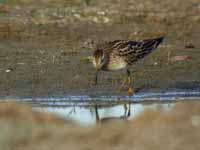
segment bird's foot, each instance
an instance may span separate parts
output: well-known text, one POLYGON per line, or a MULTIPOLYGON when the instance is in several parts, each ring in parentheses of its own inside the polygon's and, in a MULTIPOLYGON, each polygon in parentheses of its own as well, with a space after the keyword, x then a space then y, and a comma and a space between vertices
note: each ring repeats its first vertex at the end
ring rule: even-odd
POLYGON ((133 95, 135 93, 135 89, 131 87, 128 87, 127 92, 128 95, 133 95))
POLYGON ((124 87, 120 87, 118 91, 118 93, 121 93, 122 91, 126 92, 129 96, 133 95, 135 93, 135 89, 134 88, 129 86, 128 88, 123 86, 124 87))

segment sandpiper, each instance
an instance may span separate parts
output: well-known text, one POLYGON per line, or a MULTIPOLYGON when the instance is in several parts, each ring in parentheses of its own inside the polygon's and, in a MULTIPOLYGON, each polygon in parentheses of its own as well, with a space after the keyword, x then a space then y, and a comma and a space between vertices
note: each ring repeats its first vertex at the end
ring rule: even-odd
POLYGON ((99 71, 115 71, 123 69, 125 69, 127 74, 127 78, 130 85, 130 78, 131 72, 130 74, 129 66, 131 66, 135 62, 142 59, 143 58, 157 48, 159 44, 163 41, 164 37, 158 37, 158 38, 142 40, 138 41, 128 40, 117 40, 109 42, 104 44, 100 47, 95 49, 93 53, 93 64, 96 69, 95 77, 94 82, 95 86, 97 84, 98 76, 99 71))

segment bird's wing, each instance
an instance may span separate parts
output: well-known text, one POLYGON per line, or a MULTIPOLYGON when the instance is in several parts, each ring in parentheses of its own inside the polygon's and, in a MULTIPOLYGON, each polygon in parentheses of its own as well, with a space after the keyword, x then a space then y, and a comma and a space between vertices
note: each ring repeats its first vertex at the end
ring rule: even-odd
POLYGON ((128 63, 130 64, 137 60, 142 58, 148 54, 153 50, 162 42, 163 38, 163 37, 159 38, 153 39, 139 41, 123 40, 113 41, 112 46, 113 49, 117 51, 119 56, 123 56, 127 62, 128 63))
POLYGON ((104 50, 102 51, 107 54, 111 53, 116 46, 116 44, 120 43, 123 41, 121 40, 114 40, 116 41, 111 41, 100 45, 99 44, 98 49, 104 50))

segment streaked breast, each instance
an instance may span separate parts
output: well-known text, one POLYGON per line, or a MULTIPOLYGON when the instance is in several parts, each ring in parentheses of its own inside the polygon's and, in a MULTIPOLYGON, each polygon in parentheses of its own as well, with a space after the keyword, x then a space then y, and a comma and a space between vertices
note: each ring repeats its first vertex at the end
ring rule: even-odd
POLYGON ((107 66, 107 69, 111 71, 119 70, 122 69, 126 68, 127 64, 127 63, 124 59, 123 57, 117 56, 113 57, 111 56, 109 60, 109 62, 107 66))

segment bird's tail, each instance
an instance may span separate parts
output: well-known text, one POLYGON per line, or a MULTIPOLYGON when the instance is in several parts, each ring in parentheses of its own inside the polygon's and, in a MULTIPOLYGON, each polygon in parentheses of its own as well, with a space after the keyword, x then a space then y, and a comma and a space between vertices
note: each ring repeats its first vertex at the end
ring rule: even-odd
POLYGON ((144 48, 154 49, 163 41, 164 37, 157 37, 159 38, 150 39, 142 41, 144 42, 143 45, 144 48))
POLYGON ((144 57, 150 53, 157 48, 159 44, 163 41, 164 37, 159 37, 157 38, 145 40, 142 41, 137 44, 140 44, 140 48, 137 50, 137 54, 136 55, 137 59, 140 59, 144 57))
POLYGON ((162 42, 164 39, 164 37, 160 37, 153 39, 153 40, 157 42, 156 44, 156 48, 161 42, 162 44, 162 42))

